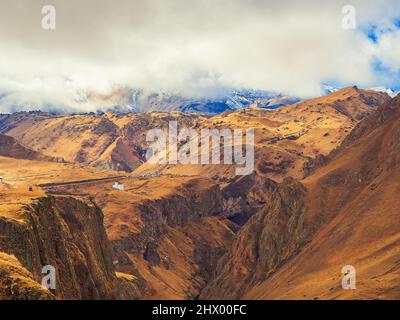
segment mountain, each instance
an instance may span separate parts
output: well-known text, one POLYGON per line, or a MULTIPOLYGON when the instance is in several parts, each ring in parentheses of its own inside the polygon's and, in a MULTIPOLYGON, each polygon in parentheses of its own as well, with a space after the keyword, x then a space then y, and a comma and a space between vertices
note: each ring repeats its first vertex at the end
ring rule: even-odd
POLYGON ((394 92, 391 88, 379 87, 373 87, 375 88, 370 88, 367 90, 371 90, 379 92, 384 92, 388 94, 389 96, 393 98, 394 97, 398 94, 398 92, 394 92))
POLYGON ((293 104, 300 101, 302 99, 281 94, 260 90, 241 89, 243 90, 233 90, 226 98, 226 104, 234 110, 236 110, 251 106, 254 106, 262 108, 277 108, 281 106, 286 105, 293 104))
POLYGON ((107 95, 102 95, 91 93, 88 94, 86 102, 92 105, 108 105, 107 111, 116 112, 153 112, 151 111, 164 112, 179 111, 212 114, 218 114, 228 110, 238 110, 253 105, 257 105, 261 107, 272 108, 294 103, 299 101, 300 99, 262 90, 253 90, 249 89, 231 90, 214 98, 200 97, 190 97, 181 95, 176 93, 160 91, 158 92, 150 92, 145 90, 124 88, 117 88, 107 95))
MULTIPOLYGON (((235 89, 227 90, 223 93, 218 94, 213 97, 189 96, 178 93, 163 91, 152 91, 119 86, 115 86, 110 92, 105 94, 94 91, 83 92, 79 92, 73 106, 69 107, 63 107, 55 105, 20 106, 14 105, 11 110, 40 110, 45 109, 57 114, 70 113, 76 113, 80 111, 88 110, 98 112, 131 113, 154 112, 166 112, 179 111, 212 114, 218 114, 228 110, 235 110, 247 107, 251 105, 257 105, 261 107, 274 108, 284 105, 297 102, 301 99, 263 90, 239 89, 235 89)), ((6 93, 0 95, 0 104, 6 100, 8 105, 10 99, 6 93)))
POLYGON ((67 161, 63 163, 0 156, 0 297, 25 297, 29 299, 100 299, 299 298, 385 298, 398 297, 398 212, 397 198, 398 164, 399 98, 392 99, 385 93, 348 87, 324 96, 273 109, 253 106, 212 116, 182 112, 116 113, 61 115, 39 112, 23 112, 0 116, 0 129, 17 143, 48 156, 64 157, 67 161), (235 165, 151 165, 143 162, 146 130, 167 127, 169 121, 177 121, 179 127, 201 128, 255 128, 255 172, 246 176, 235 176, 235 165), (56 290, 45 290, 40 285, 42 263, 54 265, 59 271, 56 290), (349 263, 357 268, 357 291, 340 290, 341 268, 349 263), (117 181, 124 189, 113 188, 117 181), (19 276, 23 281, 11 282, 19 276))
POLYGON ((326 83, 324 83, 321 85, 322 91, 323 89, 324 94, 328 94, 338 91, 339 89, 332 86, 326 83))
MULTIPOLYGON (((180 111, 190 113, 199 113, 211 115, 221 114, 225 111, 234 111, 253 106, 262 108, 273 109, 299 102, 304 99, 277 92, 242 88, 240 89, 227 89, 222 92, 209 96, 192 96, 178 92, 166 91, 153 91, 137 88, 132 88, 124 86, 114 86, 108 93, 102 93, 92 90, 77 92, 75 100, 69 105, 61 105, 46 103, 41 105, 29 104, 22 105, 14 104, 10 108, 13 113, 26 110, 46 110, 51 113, 60 115, 65 114, 79 114, 91 112, 98 113, 108 112, 117 113, 132 113, 165 112, 180 111)), ((364 89, 374 91, 387 93, 391 98, 398 94, 391 89, 383 87, 376 87, 364 89)), ((323 82, 321 89, 324 95, 336 92, 340 89, 323 82)), ((3 103, 8 106, 13 97, 6 93, 0 93, 0 105, 3 103)))
MULTIPOLYGON (((228 211, 224 208, 236 199, 242 201, 241 195, 224 194, 214 181, 200 177, 184 176, 168 176, 150 177, 118 176, 109 171, 71 164, 16 159, 0 157, 0 264, 0 294, 10 292, 9 278, 19 272, 31 281, 32 293, 25 298, 32 299, 36 297, 67 299, 106 299, 169 298, 192 299, 197 296, 208 280, 217 261, 229 245, 238 227, 221 213, 228 211), (58 270, 56 290, 51 292, 44 290, 40 291, 41 263, 53 265, 58 270), (112 186, 116 180, 126 185, 124 191, 116 190, 112 186), (81 183, 62 183, 68 181, 84 181, 81 183), (3 252, 8 265, 3 266, 3 252)), ((15 292, 24 286, 24 281, 18 281, 13 287, 15 292)), ((268 192, 267 186, 263 192, 268 192)))
MULTIPOLYGON (((226 112, 210 118, 203 119, 197 123, 196 131, 202 128, 212 128, 223 129, 230 128, 255 129, 255 171, 259 174, 277 182, 282 182, 285 177, 290 176, 300 179, 307 175, 317 157, 325 156, 338 146, 356 125, 360 121, 376 110, 379 105, 391 98, 387 94, 379 92, 363 90, 356 87, 348 87, 324 96, 299 102, 295 104, 281 107, 277 109, 268 109, 253 107, 243 109, 232 112, 226 112)), ((145 163, 135 170, 142 173, 159 173, 180 174, 186 172, 211 177, 217 176, 231 178, 235 176, 235 165, 156 165, 145 163)))
POLYGON ((167 128, 169 121, 177 120, 180 126, 192 126, 203 117, 199 115, 178 112, 172 113, 137 113, 123 114, 117 113, 70 115, 57 115, 39 112, 22 112, 4 116, 0 119, 0 131, 14 137, 23 144, 50 157, 61 157, 66 161, 103 168, 108 168, 113 170, 130 172, 143 163, 144 159, 146 132, 152 128, 167 128))
POLYGON ((25 147, 18 143, 14 138, 0 133, 0 156, 10 157, 18 159, 40 160, 45 161, 58 161, 62 163, 63 159, 58 157, 58 158, 54 157, 46 156, 38 152, 25 147))
MULTIPOLYGON (((394 89, 383 87, 385 86, 379 86, 377 87, 369 88, 365 88, 365 90, 369 90, 373 91, 380 92, 388 94, 392 99, 394 97, 399 93, 392 90, 394 89)), ((335 87, 325 83, 324 82, 321 86, 322 90, 323 90, 324 94, 327 94, 335 92, 339 90, 340 89, 336 88, 335 87)))
POLYGON ((319 167, 312 175, 300 181, 288 178, 272 194, 270 202, 244 225, 237 235, 228 253, 220 260, 213 279, 202 293, 201 298, 213 299, 218 298, 231 299, 235 298, 254 299, 398 299, 400 295, 398 283, 400 247, 399 242, 399 206, 396 195, 400 186, 400 146, 399 142, 400 122, 400 96, 385 103, 372 115, 359 123, 338 148, 328 156, 326 164, 319 167), (341 286, 342 268, 348 265, 355 266, 357 290, 343 290, 341 286))
MULTIPOLYGON (((0 116, 0 132, 13 137, 20 143, 49 157, 62 157, 65 161, 120 171, 131 172, 143 165, 140 171, 172 173, 179 173, 181 166, 152 166, 145 163, 144 157, 148 144, 145 140, 147 131, 154 128, 167 128, 170 121, 178 121, 178 128, 189 127, 198 130, 205 128, 254 128, 256 133, 256 169, 259 173, 280 182, 287 174, 300 178, 307 172, 305 165, 319 154, 325 155, 338 145, 353 127, 389 97, 383 93, 363 90, 353 87, 349 87, 325 96, 274 109, 267 109, 254 106, 209 117, 200 114, 184 112, 116 113, 61 115, 39 112, 23 112, 0 116)), ((226 171, 226 166, 194 166, 191 173, 204 174, 211 177, 226 171)), ((188 166, 183 166, 182 171, 188 170, 188 166)))

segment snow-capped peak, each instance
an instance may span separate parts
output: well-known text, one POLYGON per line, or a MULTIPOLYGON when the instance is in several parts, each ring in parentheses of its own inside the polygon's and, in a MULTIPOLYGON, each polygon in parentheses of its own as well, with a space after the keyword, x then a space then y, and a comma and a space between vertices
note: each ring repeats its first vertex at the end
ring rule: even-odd
POLYGON ((324 83, 321 86, 322 89, 325 94, 327 94, 335 92, 339 90, 339 89, 336 88, 328 84, 324 83))
POLYGON ((393 98, 394 97, 398 94, 398 92, 394 92, 392 89, 381 86, 377 86, 379 87, 370 88, 369 90, 373 90, 374 91, 387 93, 389 96, 393 98))

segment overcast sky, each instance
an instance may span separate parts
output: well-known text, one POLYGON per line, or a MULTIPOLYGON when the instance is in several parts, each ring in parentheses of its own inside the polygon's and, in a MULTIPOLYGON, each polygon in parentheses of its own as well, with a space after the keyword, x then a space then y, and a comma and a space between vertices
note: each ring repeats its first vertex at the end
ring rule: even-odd
POLYGON ((381 85, 398 88, 400 65, 400 2, 396 0, 320 1, 212 0, 22 0, 0 0, 0 95, 4 95, 0 105, 0 112, 7 112, 12 104, 54 105, 67 106, 76 104, 82 93, 92 90, 105 93, 115 85, 179 92, 186 95, 211 95, 232 87, 241 87, 272 90, 302 97, 319 95, 321 82, 327 82, 340 86, 355 84, 367 87, 381 85), (41 25, 42 6, 50 3, 56 7, 56 30, 44 30, 41 25), (355 6, 357 27, 354 31, 342 28, 343 6, 349 4, 355 6))

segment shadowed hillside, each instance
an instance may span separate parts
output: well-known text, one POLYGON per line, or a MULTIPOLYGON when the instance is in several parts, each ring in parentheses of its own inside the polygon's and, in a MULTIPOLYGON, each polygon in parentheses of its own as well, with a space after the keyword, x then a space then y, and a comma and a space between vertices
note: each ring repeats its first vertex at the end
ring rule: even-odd
POLYGON ((399 211, 398 198, 400 170, 400 96, 381 106, 373 115, 359 124, 338 149, 329 158, 328 163, 303 181, 286 180, 275 192, 269 205, 258 213, 241 229, 228 253, 221 259, 213 279, 202 293, 202 298, 221 298, 274 299, 290 298, 301 299, 339 299, 346 298, 369 299, 373 298, 396 299, 400 298, 399 283, 399 259, 400 255, 399 236, 399 211), (357 290, 345 290, 341 289, 342 266, 353 265, 357 271, 357 290))

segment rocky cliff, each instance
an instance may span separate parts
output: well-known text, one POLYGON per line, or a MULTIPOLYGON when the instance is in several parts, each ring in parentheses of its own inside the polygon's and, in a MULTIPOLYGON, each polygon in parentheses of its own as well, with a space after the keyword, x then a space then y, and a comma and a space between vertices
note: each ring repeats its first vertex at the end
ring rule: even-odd
POLYGON ((270 203, 250 219, 242 228, 233 242, 231 247, 218 263, 212 280, 202 292, 201 298, 238 299, 249 288, 256 283, 264 279, 270 275, 286 261, 296 254, 307 241, 312 229, 304 224, 306 208, 305 197, 306 189, 299 183, 289 177, 280 185, 272 195, 270 203))
POLYGON ((191 182, 178 190, 175 195, 144 201, 134 205, 130 214, 132 222, 124 222, 123 226, 115 223, 108 230, 111 235, 111 242, 117 266, 117 271, 132 275, 137 278, 141 289, 141 298, 151 297, 156 298, 194 298, 208 279, 214 266, 225 251, 225 247, 229 244, 236 230, 234 225, 228 220, 222 217, 224 202, 223 194, 216 185, 196 193, 191 192, 192 188, 197 189, 196 182, 191 182), (133 230, 134 227, 140 229, 135 232, 124 232, 118 228, 129 228, 133 230), (164 278, 167 274, 168 279, 164 278))
POLYGON ((23 208, 24 214, 24 220, 16 220, 0 217, 0 251, 14 255, 24 267, 32 273, 34 279, 40 283, 42 278, 42 267, 48 265, 54 266, 56 271, 56 288, 53 293, 56 297, 66 299, 112 299, 117 297, 117 291, 116 287, 117 281, 115 274, 110 247, 103 225, 103 215, 100 209, 90 200, 70 197, 56 197, 52 196, 38 199, 23 208))

